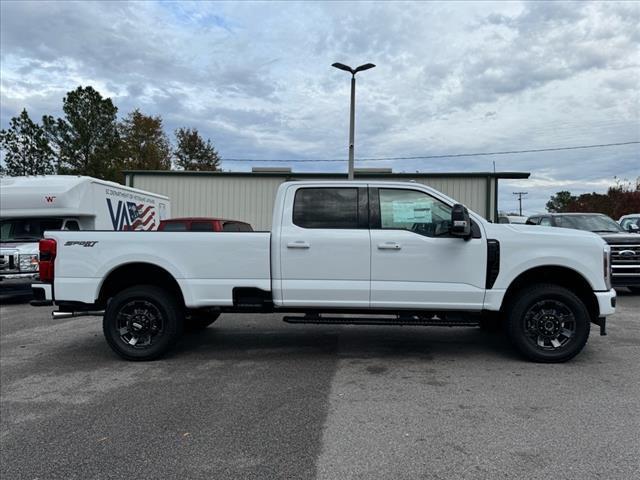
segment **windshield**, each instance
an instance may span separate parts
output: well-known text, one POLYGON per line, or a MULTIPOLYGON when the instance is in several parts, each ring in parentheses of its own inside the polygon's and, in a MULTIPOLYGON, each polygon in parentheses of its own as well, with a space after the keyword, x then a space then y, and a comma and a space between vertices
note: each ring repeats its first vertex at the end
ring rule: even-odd
POLYGON ((62 226, 63 220, 54 218, 15 218, 13 219, 5 219, 0 221, 0 242, 34 241, 38 241, 43 237, 43 233, 47 230, 60 230, 62 226))
POLYGON ((608 232, 613 233, 622 232, 623 230, 614 220, 604 215, 569 215, 565 216, 557 216, 555 219, 557 226, 595 232, 606 233, 608 232))

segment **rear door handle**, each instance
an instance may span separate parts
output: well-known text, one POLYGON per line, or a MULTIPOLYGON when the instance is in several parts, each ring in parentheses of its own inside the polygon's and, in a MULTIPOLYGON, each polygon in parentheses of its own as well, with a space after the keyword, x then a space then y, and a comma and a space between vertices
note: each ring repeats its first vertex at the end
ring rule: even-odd
POLYGON ((295 242, 290 242, 287 244, 287 248, 307 249, 311 248, 310 247, 310 245, 308 242, 304 241, 293 241, 295 242))
POLYGON ((383 242, 385 243, 378 244, 378 249, 383 250, 399 250, 401 249, 401 245, 399 243, 395 242, 383 242))

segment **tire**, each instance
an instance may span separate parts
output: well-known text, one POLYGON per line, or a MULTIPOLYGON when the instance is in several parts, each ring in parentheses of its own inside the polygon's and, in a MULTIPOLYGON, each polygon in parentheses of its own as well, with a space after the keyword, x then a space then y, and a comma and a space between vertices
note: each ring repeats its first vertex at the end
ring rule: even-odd
POLYGON ((107 342, 114 352, 126 360, 145 361, 157 359, 168 352, 174 345, 182 334, 183 328, 183 319, 182 310, 173 296, 164 289, 150 285, 129 287, 115 295, 108 304, 103 319, 103 332, 107 342))
POLYGON ((584 348, 590 333, 590 316, 584 303, 572 292, 566 288, 551 284, 539 284, 519 291, 507 309, 507 332, 511 341, 519 352, 530 361, 545 363, 558 363, 570 360, 584 348))
POLYGON ((485 314, 480 318, 479 325, 482 330, 489 333, 496 333, 500 331, 504 325, 502 320, 499 315, 493 314, 485 314))
POLYGON ((184 329, 188 332, 193 332, 202 330, 206 328, 215 322, 219 317, 221 313, 215 312, 209 312, 207 311, 199 312, 200 311, 189 314, 185 321, 185 325, 184 329))

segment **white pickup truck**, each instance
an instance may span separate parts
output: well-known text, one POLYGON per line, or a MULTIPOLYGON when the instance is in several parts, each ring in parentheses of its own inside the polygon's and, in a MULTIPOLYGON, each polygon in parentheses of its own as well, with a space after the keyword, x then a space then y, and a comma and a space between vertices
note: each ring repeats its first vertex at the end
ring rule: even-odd
POLYGON ((59 306, 53 317, 103 315, 103 331, 111 348, 130 361, 155 359, 169 350, 185 328, 205 327, 223 312, 273 312, 289 314, 283 319, 292 323, 325 323, 470 326, 504 324, 515 347, 528 359, 544 362, 565 362, 581 351, 588 339, 591 323, 597 324, 604 335, 606 316, 614 314, 616 295, 611 286, 610 248, 600 237, 590 232, 523 225, 494 225, 438 191, 417 183, 324 181, 283 183, 277 192, 271 232, 145 232, 65 231, 47 232, 40 245, 41 284, 34 284, 35 304, 59 306))

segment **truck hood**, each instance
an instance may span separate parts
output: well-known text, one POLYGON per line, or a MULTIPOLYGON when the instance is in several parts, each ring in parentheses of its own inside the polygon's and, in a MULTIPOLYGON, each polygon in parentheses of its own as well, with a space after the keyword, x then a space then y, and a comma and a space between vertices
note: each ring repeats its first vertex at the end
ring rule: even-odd
POLYGON ((553 239, 559 242, 564 241, 587 241, 591 238, 595 244, 604 244, 603 240, 601 236, 591 232, 581 230, 533 225, 519 224, 488 224, 487 232, 490 238, 493 234, 498 240, 501 235, 510 236, 515 233, 521 236, 542 237, 553 239))
POLYGON ((606 233, 598 234, 609 244, 617 244, 615 245, 624 244, 640 244, 640 235, 633 233, 625 233, 621 232, 619 233, 606 233))

